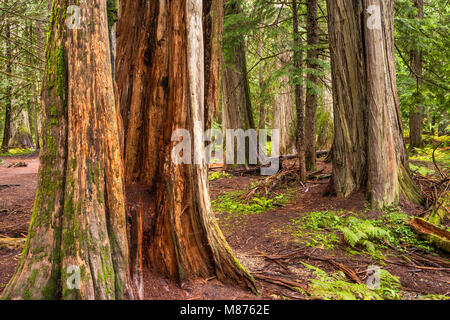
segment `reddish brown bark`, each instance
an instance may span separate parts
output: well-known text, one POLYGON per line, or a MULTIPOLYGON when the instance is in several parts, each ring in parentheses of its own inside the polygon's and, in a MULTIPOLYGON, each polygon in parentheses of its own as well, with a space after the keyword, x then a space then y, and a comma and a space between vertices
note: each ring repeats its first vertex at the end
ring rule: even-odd
MULTIPOLYGON (((171 157, 171 151, 178 142, 171 142, 172 134, 176 129, 187 129, 202 150, 203 146, 202 136, 194 135, 194 122, 205 122, 205 68, 201 2, 190 0, 177 1, 159 0, 151 4, 125 0, 121 4, 122 15, 118 24, 118 55, 116 72, 121 112, 125 118, 124 123, 126 174, 127 183, 138 183, 151 192, 154 198, 155 218, 149 243, 144 244, 146 259, 151 267, 179 281, 188 278, 216 276, 222 281, 234 283, 254 289, 253 279, 236 261, 218 226, 211 208, 207 183, 207 169, 204 157, 199 165, 175 165, 171 157), (149 33, 136 33, 135 25, 142 27, 149 33)), ((151 213, 143 212, 145 218, 151 213)))

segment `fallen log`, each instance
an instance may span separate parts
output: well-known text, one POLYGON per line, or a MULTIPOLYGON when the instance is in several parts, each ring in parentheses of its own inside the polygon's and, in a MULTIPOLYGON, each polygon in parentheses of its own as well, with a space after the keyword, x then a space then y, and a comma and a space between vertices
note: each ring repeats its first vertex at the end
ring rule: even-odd
POLYGON ((420 218, 416 218, 408 223, 411 228, 422 237, 427 240, 431 242, 436 247, 450 253, 450 232, 442 228, 440 228, 420 218))
POLYGON ((6 247, 10 249, 23 249, 25 245, 26 239, 27 238, 14 238, 0 237, 0 247, 6 247))

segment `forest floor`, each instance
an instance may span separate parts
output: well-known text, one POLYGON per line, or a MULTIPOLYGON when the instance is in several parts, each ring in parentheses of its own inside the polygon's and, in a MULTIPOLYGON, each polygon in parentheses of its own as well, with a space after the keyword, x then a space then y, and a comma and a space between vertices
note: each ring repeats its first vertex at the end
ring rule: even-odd
MULTIPOLYGON (((345 199, 325 195, 329 179, 310 181, 304 185, 292 184, 283 185, 272 191, 276 195, 267 198, 252 191, 265 178, 254 175, 234 176, 218 173, 210 183, 211 195, 219 223, 238 260, 255 276, 260 295, 255 295, 249 292, 220 283, 216 279, 188 282, 178 285, 150 272, 146 272, 144 279, 146 299, 301 299, 370 299, 375 294, 379 297, 396 299, 442 299, 450 296, 450 255, 430 248, 423 242, 415 237, 399 219, 382 220, 387 216, 398 217, 402 215, 417 216, 423 212, 423 208, 402 202, 400 207, 384 213, 368 210, 363 193, 356 193, 345 199), (395 245, 374 239, 351 246, 345 239, 342 231, 351 229, 355 222, 367 226, 366 221, 373 222, 371 229, 383 228, 395 235, 395 245), (389 273, 381 273, 381 285, 373 290, 367 289, 366 283, 373 280, 375 265, 389 273)), ((38 160, 36 155, 15 157, 1 157, 0 166, 0 237, 22 238, 27 234, 37 183, 38 160), (26 162, 26 167, 8 167, 9 163, 26 162)), ((12 276, 20 256, 20 248, 0 247, 0 293, 12 276)), ((317 168, 325 170, 320 174, 331 174, 331 165, 320 161, 317 168)))

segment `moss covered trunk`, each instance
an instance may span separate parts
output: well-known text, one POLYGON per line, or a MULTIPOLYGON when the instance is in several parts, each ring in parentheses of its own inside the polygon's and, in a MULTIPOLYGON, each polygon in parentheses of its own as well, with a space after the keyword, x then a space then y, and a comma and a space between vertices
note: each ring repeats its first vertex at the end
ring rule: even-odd
MULTIPOLYGON (((150 192, 155 212, 151 235, 143 245, 145 258, 150 267, 179 281, 189 278, 205 278, 216 276, 223 281, 237 284, 254 289, 253 279, 238 263, 218 226, 211 208, 208 189, 207 168, 202 150, 204 144, 201 132, 194 133, 194 123, 205 123, 205 74, 202 17, 202 0, 169 1, 161 0, 144 5, 134 1, 121 1, 121 17, 118 24, 118 56, 116 74, 122 113, 125 117, 124 128, 127 183, 142 185, 143 194, 150 192), (172 133, 178 129, 187 129, 198 148, 195 157, 200 160, 199 164, 174 164, 170 153, 178 141, 172 141, 172 133), (135 32, 134 23, 147 27, 148 33, 135 32), (137 124, 131 119, 140 119, 137 124)), ((145 221, 154 213, 147 210, 142 213, 145 221)))
POLYGON ((47 64, 42 97, 43 103, 43 146, 40 158, 38 189, 26 247, 14 276, 4 291, 3 297, 9 299, 120 299, 133 296, 128 281, 128 253, 122 172, 122 163, 119 148, 118 124, 113 89, 108 31, 106 0, 88 1, 72 1, 54 0, 52 8, 51 23, 46 52, 47 64), (79 29, 68 29, 65 22, 67 5, 78 4, 83 12, 79 29))
POLYGON ((327 1, 329 23, 334 99, 335 135, 333 151, 333 180, 335 189, 338 195, 347 196, 352 192, 361 188, 367 188, 371 204, 376 208, 397 204, 401 194, 409 200, 417 202, 421 200, 421 196, 409 173, 407 155, 404 142, 397 94, 393 39, 393 1, 369 0, 362 1, 362 7, 359 1, 338 1, 327 1))

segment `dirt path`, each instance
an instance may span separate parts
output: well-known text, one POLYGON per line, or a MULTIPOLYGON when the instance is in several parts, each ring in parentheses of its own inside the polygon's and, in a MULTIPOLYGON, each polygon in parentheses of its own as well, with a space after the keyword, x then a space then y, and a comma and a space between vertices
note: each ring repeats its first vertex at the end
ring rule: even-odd
MULTIPOLYGON (((37 156, 32 157, 1 157, 5 163, 0 165, 0 236, 17 238, 26 236, 28 229, 37 186, 37 176, 39 164, 37 156), (23 162, 27 164, 27 167, 15 167, 7 168, 8 164, 14 163, 23 162)), ((5 285, 12 276, 20 256, 20 250, 7 248, 4 247, 0 249, 0 294, 5 285)))

